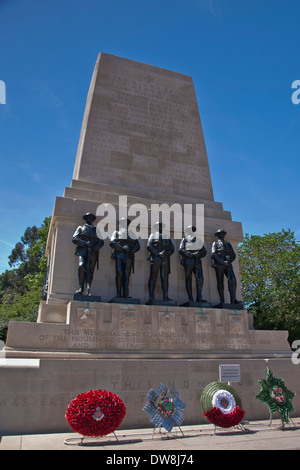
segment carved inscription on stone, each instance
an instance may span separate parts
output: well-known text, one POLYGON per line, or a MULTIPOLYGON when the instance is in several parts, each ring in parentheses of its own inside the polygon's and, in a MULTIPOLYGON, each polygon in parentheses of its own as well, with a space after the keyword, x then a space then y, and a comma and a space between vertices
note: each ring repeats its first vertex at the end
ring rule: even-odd
POLYGON ((64 329, 63 335, 53 335, 49 338, 42 334, 39 339, 41 347, 45 341, 45 343, 51 340, 51 344, 55 346, 58 350, 67 348, 69 350, 119 351, 120 350, 139 350, 143 351, 150 350, 154 352, 158 350, 179 351, 198 351, 209 350, 213 352, 218 351, 240 350, 241 351, 252 349, 256 342, 255 338, 251 335, 239 334, 216 334, 205 332, 196 332, 182 333, 178 334, 167 327, 158 331, 115 330, 111 331, 102 331, 84 328, 72 330, 64 329))
POLYGON ((100 182, 119 185, 121 179, 132 187, 161 188, 162 178, 165 190, 185 192, 194 194, 197 188, 207 192, 207 196, 212 196, 210 177, 197 102, 192 79, 173 72, 166 74, 161 69, 152 67, 150 75, 144 74, 131 62, 119 64, 115 57, 116 67, 110 67, 105 60, 100 59, 94 94, 92 98, 92 104, 84 136, 84 143, 76 177, 93 182, 100 182))
POLYGON ((237 312, 214 309, 206 309, 200 312, 180 307, 171 307, 113 304, 106 304, 106 308, 70 308, 70 324, 45 324, 39 326, 40 334, 34 339, 37 349, 78 351, 107 352, 135 351, 155 353, 159 352, 181 353, 185 354, 201 352, 218 353, 226 351, 259 351, 269 348, 270 340, 263 333, 248 329, 248 317, 247 312, 237 312))

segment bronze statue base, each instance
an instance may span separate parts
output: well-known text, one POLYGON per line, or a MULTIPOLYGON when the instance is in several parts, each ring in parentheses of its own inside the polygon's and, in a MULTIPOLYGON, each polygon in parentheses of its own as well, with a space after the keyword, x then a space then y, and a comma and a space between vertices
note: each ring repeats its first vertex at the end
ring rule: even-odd
POLYGON ((128 297, 113 297, 108 303, 128 304, 140 304, 140 299, 136 298, 128 297))
POLYGON ((181 307, 185 307, 202 308, 212 308, 212 304, 211 304, 207 302, 199 302, 189 301, 185 303, 180 305, 181 307))
POLYGON ((75 293, 73 297, 74 302, 75 301, 79 301, 84 302, 84 301, 89 302, 101 302, 101 296, 88 295, 77 293, 75 293))
POLYGON ((146 302, 146 305, 150 305, 167 306, 177 306, 177 301, 171 300, 172 299, 168 300, 148 300, 150 301, 146 302))
POLYGON ((212 306, 212 308, 228 309, 235 310, 244 310, 244 305, 241 301, 240 303, 220 303, 216 305, 212 306))

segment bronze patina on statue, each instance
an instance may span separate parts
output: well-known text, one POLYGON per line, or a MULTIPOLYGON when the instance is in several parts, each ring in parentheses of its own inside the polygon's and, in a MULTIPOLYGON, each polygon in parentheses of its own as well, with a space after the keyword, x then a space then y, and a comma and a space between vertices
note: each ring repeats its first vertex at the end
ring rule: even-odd
MULTIPOLYGON (((72 242, 76 245, 75 253, 79 258, 78 274, 79 288, 76 292, 74 298, 82 300, 87 296, 90 301, 91 289, 95 267, 99 268, 99 251, 105 242, 97 236, 96 227, 92 225, 96 219, 95 215, 89 211, 82 218, 87 222, 82 226, 78 226, 73 236, 72 242)), ((102 297, 98 297, 94 300, 100 301, 102 297)))
POLYGON ((109 302, 114 303, 140 303, 140 299, 134 299, 129 296, 129 286, 130 276, 134 271, 134 261, 135 253, 139 251, 140 245, 136 236, 130 231, 129 226, 131 221, 127 218, 121 218, 119 222, 119 230, 114 231, 110 241, 110 245, 113 249, 111 257, 115 262, 115 268, 116 296, 109 302))
POLYGON ((181 241, 179 249, 179 253, 181 256, 180 264, 185 268, 185 284, 188 297, 188 302, 181 306, 202 307, 209 307, 212 305, 202 298, 202 292, 204 280, 203 275, 202 263, 201 259, 206 256, 207 252, 202 241, 197 240, 196 234, 197 230, 195 226, 188 226, 185 231, 185 236, 181 241), (193 274, 194 274, 196 286, 196 302, 194 302, 193 295, 192 282, 193 274))
POLYGON ((174 252, 174 247, 172 241, 167 235, 163 233, 164 224, 160 222, 156 222, 154 225, 155 232, 152 232, 148 240, 147 247, 148 254, 147 258, 150 263, 150 274, 148 283, 149 297, 147 304, 152 305, 152 304, 161 305, 177 305, 176 301, 170 299, 168 295, 170 268, 170 257, 174 252), (155 300, 154 294, 157 277, 160 271, 161 286, 163 295, 163 300, 155 300))
POLYGON ((232 247, 231 243, 225 240, 226 231, 220 228, 215 234, 219 239, 213 243, 211 255, 212 261, 212 267, 215 268, 217 288, 219 295, 220 303, 214 307, 223 308, 228 308, 231 304, 235 309, 239 308, 243 309, 244 307, 240 301, 236 299, 236 294, 237 284, 235 275, 233 270, 232 263, 235 259, 236 255, 232 247), (228 282, 228 289, 230 297, 230 304, 225 304, 224 293, 224 274, 227 278, 228 282))

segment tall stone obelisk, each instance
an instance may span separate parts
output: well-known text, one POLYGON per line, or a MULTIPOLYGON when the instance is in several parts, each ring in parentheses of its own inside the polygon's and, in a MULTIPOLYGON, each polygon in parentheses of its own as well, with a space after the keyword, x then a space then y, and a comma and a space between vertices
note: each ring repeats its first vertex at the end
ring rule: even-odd
POLYGON ((76 181, 92 182, 134 189, 138 198, 148 190, 148 197, 158 194, 160 198, 180 196, 182 204, 189 197, 213 201, 213 194, 209 168, 205 145, 193 82, 191 77, 159 68, 105 54, 100 54, 95 67, 88 95, 79 144, 73 178, 76 181))

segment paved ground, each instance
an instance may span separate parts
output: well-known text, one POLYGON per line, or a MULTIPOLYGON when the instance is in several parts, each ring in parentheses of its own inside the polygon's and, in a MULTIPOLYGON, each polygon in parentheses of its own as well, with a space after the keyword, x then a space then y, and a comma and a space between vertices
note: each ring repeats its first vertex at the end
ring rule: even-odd
POLYGON ((195 461, 199 458, 196 451, 203 450, 300 450, 300 418, 293 418, 293 421, 282 430, 280 420, 273 420, 270 427, 268 421, 260 421, 244 423, 245 430, 234 429, 230 430, 215 429, 211 424, 195 426, 184 426, 174 429, 168 434, 163 428, 160 433, 158 428, 153 435, 153 429, 125 430, 118 430, 116 433, 102 438, 84 438, 82 443, 82 436, 73 433, 25 435, 19 436, 2 436, 0 442, 0 450, 97 450, 104 451, 101 462, 105 459, 105 463, 131 464, 135 467, 146 461, 151 464, 166 463, 166 459, 162 462, 158 460, 164 455, 164 459, 173 458, 173 464, 183 464, 189 457, 195 461), (140 460, 114 462, 106 459, 123 458, 122 455, 140 460), (179 454, 176 463, 174 454, 179 454))

